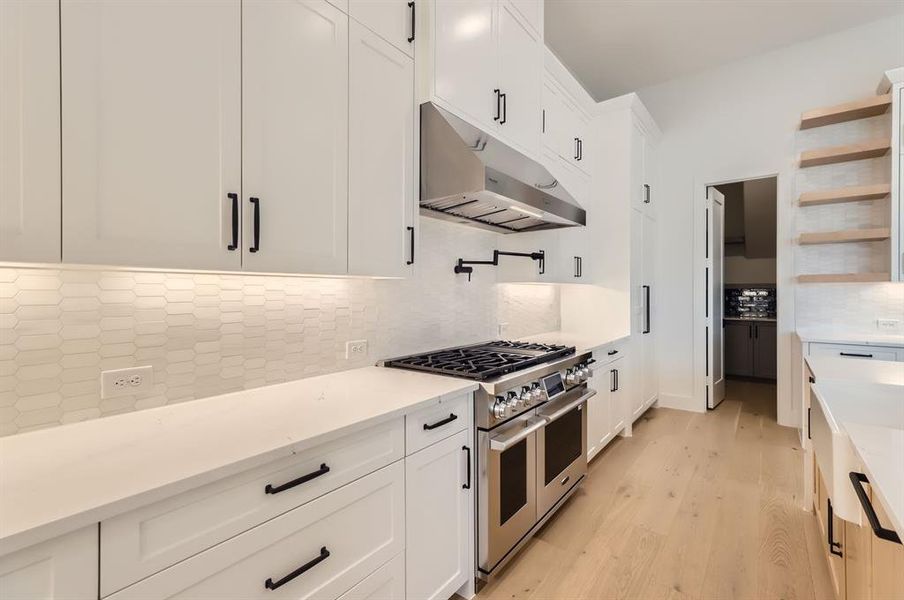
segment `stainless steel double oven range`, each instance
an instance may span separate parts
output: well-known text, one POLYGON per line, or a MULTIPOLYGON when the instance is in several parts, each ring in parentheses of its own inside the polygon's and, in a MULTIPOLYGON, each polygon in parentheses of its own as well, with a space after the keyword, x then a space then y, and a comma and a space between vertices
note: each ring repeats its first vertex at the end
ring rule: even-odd
POLYGON ((580 485, 587 473, 587 400, 596 393, 587 386, 591 353, 576 354, 574 347, 518 342, 496 341, 384 361, 384 366, 412 369, 478 380, 481 386, 475 394, 475 414, 477 454, 477 571, 479 580, 487 580, 511 558, 580 485))

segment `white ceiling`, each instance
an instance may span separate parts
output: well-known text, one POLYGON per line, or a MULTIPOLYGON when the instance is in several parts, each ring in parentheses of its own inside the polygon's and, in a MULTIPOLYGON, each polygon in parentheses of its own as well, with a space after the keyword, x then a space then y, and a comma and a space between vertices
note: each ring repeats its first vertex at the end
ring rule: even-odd
POLYGON ((598 101, 606 99, 749 56, 865 23, 904 11, 903 0, 545 0, 545 36, 547 44, 598 101))

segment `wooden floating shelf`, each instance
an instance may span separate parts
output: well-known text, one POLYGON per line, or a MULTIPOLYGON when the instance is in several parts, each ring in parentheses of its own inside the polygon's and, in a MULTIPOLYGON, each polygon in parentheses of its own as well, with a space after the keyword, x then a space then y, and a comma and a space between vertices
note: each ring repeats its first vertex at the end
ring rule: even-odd
POLYGON ((800 206, 811 206, 868 200, 884 198, 890 194, 891 188, 889 184, 877 184, 879 185, 858 186, 811 192, 801 194, 799 201, 800 206))
POLYGON ((801 115, 800 129, 805 129, 833 124, 881 115, 886 112, 892 103, 891 94, 885 94, 829 107, 818 108, 805 112, 801 115))
POLYGON ((890 281, 890 273, 884 272, 876 273, 855 273, 833 274, 820 274, 798 275, 798 283, 854 283, 883 282, 890 281))
POLYGON ((800 154, 800 167, 807 167, 881 157, 890 150, 890 141, 886 139, 881 139, 864 142, 806 151, 800 154))
POLYGON ((834 243, 866 242, 887 240, 890 236, 890 228, 871 228, 869 229, 859 229, 825 232, 801 233, 799 240, 799 244, 804 245, 834 243))

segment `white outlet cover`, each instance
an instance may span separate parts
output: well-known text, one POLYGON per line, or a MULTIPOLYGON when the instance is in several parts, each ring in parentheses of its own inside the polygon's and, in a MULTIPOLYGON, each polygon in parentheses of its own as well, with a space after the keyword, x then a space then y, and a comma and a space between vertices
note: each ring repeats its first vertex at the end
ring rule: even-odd
POLYGON ((346 359, 359 358, 367 357, 367 347, 368 345, 367 340, 354 340, 346 342, 346 359))
POLYGON ((101 399, 144 393, 153 388, 153 366, 139 366, 130 368, 111 370, 101 372, 101 399))
POLYGON ((895 332, 901 330, 901 321, 896 319, 877 319, 877 327, 880 331, 891 332, 895 332))

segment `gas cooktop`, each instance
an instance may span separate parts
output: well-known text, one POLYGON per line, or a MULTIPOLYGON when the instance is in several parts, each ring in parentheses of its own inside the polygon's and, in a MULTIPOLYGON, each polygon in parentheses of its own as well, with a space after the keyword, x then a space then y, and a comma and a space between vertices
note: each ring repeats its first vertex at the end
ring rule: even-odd
POLYGON ((471 379, 479 381, 485 381, 520 370, 561 358, 575 353, 575 347, 525 342, 497 340, 468 346, 457 347, 387 360, 383 362, 383 366, 416 370, 471 379))

